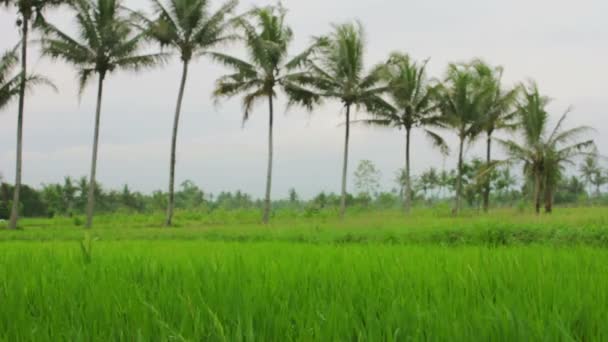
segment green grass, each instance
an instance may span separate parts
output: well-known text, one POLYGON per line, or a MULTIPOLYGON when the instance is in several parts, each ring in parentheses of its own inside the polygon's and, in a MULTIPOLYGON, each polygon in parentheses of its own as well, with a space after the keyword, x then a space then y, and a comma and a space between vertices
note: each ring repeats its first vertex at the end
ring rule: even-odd
POLYGON ((467 214, 457 219, 436 210, 419 210, 407 219, 397 212, 353 213, 343 222, 329 215, 316 217, 277 217, 269 228, 258 224, 251 218, 214 222, 198 213, 178 213, 179 228, 161 229, 162 216, 99 216, 96 227, 87 233, 71 219, 23 220, 23 231, 0 231, 0 341, 337 341, 354 340, 377 341, 533 341, 608 340, 608 327, 605 322, 608 299, 608 248, 608 210, 604 208, 559 209, 553 216, 538 216, 507 209, 487 215, 467 214))

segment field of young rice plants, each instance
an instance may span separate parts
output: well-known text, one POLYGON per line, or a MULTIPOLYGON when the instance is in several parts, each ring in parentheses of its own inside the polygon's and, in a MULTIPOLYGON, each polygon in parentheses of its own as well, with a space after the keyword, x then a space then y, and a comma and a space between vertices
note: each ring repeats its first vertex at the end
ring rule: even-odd
POLYGON ((49 219, 46 228, 41 220, 26 221, 24 231, 0 232, 0 341, 438 341, 526 341, 608 340, 608 251, 602 243, 590 243, 594 236, 601 241, 607 229, 602 227, 606 214, 600 208, 584 210, 577 220, 573 208, 551 217, 479 216, 464 218, 427 218, 428 214, 408 220, 399 228, 399 216, 388 213, 350 219, 317 221, 294 220, 291 227, 282 221, 266 228, 248 224, 228 224, 196 227, 193 223, 170 229, 102 225, 86 233, 79 227, 63 226, 49 219), (458 231, 466 232, 454 241, 449 238, 458 231))

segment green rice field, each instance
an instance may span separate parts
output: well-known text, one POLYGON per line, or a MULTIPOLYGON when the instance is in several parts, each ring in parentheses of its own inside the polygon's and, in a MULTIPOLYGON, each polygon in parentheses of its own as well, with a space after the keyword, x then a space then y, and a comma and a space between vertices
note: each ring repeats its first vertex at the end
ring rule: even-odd
POLYGON ((332 217, 302 218, 292 217, 278 218, 268 228, 249 221, 204 222, 193 215, 183 215, 178 228, 165 229, 153 225, 155 216, 128 216, 100 217, 96 228, 85 232, 70 219, 26 220, 22 231, 0 231, 0 341, 543 341, 600 341, 608 339, 608 210, 604 208, 559 209, 553 216, 539 216, 504 209, 491 215, 472 214, 454 218, 422 210, 407 218, 396 212, 351 214, 344 222, 332 217))

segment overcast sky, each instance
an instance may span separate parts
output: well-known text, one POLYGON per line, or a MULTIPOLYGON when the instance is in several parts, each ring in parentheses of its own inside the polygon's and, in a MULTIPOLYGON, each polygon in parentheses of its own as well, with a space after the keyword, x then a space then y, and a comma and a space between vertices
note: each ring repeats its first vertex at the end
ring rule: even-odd
MULTIPOLYGON (((331 24, 357 19, 365 25, 367 41, 366 65, 370 66, 385 59, 392 50, 406 52, 418 59, 430 58, 429 71, 431 76, 442 76, 448 61, 468 61, 475 56, 505 67, 505 82, 512 83, 532 78, 538 82, 541 92, 555 99, 550 108, 555 119, 571 104, 574 108, 566 125, 591 125, 598 131, 593 137, 605 155, 608 151, 608 101, 606 83, 608 76, 608 0, 435 0, 415 1, 391 0, 283 0, 289 10, 288 21, 296 34, 291 53, 301 51, 310 41, 311 36, 326 33, 331 24)), ((263 195, 266 163, 267 106, 259 105, 245 126, 241 125, 242 112, 239 98, 215 104, 210 96, 213 82, 226 71, 205 58, 192 64, 186 89, 178 140, 177 183, 190 178, 206 191, 243 190, 256 196, 263 195)), ((102 109, 98 178, 104 185, 116 188, 127 182, 134 189, 146 192, 167 188, 171 128, 181 68, 176 57, 164 68, 139 74, 119 73, 107 78, 102 109)), ((26 99, 23 182, 32 185, 61 181, 66 174, 79 177, 89 173, 95 100, 95 82, 90 85, 79 103, 74 69, 67 65, 38 58, 37 46, 32 46, 29 63, 32 69, 51 78, 59 88, 59 93, 40 89, 26 99)), ((306 198, 320 191, 339 191, 343 142, 342 112, 336 103, 327 103, 310 114, 295 108, 284 114, 284 102, 279 100, 276 122, 273 198, 286 197, 291 186, 306 198)), ((370 159, 382 170, 382 185, 387 189, 394 187, 395 171, 404 164, 404 139, 402 131, 359 127, 351 132, 350 177, 360 159, 370 159)), ((0 112, 0 172, 9 183, 14 180, 15 140, 17 103, 0 112)), ((418 173, 430 166, 454 168, 454 153, 444 161, 419 132, 414 132, 412 150, 413 172, 418 173)), ((14 11, 0 10, 0 52, 12 47, 19 40, 14 11)), ((73 18, 67 10, 49 11, 49 20, 71 32, 73 18)), ((146 0, 128 0, 125 5, 134 9, 150 9, 146 0)), ((241 1, 239 11, 275 1, 241 1)), ((467 150, 467 158, 482 154, 481 144, 467 150)), ((239 47, 225 48, 227 53, 238 53, 239 47)), ((454 147, 456 139, 452 134, 445 134, 454 147)))

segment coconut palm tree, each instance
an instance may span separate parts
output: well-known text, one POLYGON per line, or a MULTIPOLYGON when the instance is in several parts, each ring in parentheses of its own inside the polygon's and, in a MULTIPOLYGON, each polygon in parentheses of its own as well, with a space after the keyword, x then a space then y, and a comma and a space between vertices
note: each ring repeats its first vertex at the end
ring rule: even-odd
MULTIPOLYGON (((516 115, 514 109, 520 90, 519 86, 506 89, 502 83, 503 67, 492 67, 480 60, 475 60, 472 65, 482 87, 486 85, 492 88, 486 106, 481 113, 482 129, 485 134, 486 140, 486 168, 491 167, 492 161, 491 157, 492 137, 495 132, 501 130, 513 130, 517 127, 514 120, 516 115)), ((486 213, 489 208, 490 186, 490 181, 485 181, 483 192, 483 209, 486 213)))
MULTIPOLYGON (((165 55, 159 54, 140 54, 140 49, 144 42, 144 34, 135 34, 129 19, 125 12, 120 0, 99 0, 95 2, 88 0, 75 0, 69 4, 74 11, 79 35, 76 39, 63 32, 53 25, 48 23, 44 25, 47 37, 42 40, 44 54, 55 59, 60 59, 75 66, 78 71, 80 95, 93 76, 97 75, 98 83, 92 156, 89 184, 96 184, 96 172, 99 135, 99 128, 104 80, 109 74, 122 70, 136 71, 154 66, 163 61, 165 55)), ((95 196, 95 186, 90 186, 88 190, 86 227, 90 228, 92 224, 95 196)))
POLYGON ((582 165, 581 165, 579 170, 587 188, 589 195, 591 195, 591 188, 593 181, 594 176, 601 170, 598 163, 598 159, 597 155, 589 155, 585 157, 582 165))
POLYGON ((140 28, 146 33, 148 37, 164 48, 169 48, 179 54, 182 65, 182 70, 173 123, 171 143, 169 175, 169 187, 167 209, 167 214, 165 222, 165 226, 172 226, 175 202, 175 192, 174 188, 176 159, 177 139, 182 102, 186 85, 190 63, 197 58, 209 54, 211 50, 235 38, 230 32, 232 21, 230 17, 238 3, 236 0, 229 0, 213 13, 210 8, 210 1, 204 0, 171 0, 165 5, 158 0, 152 0, 155 13, 155 19, 149 19, 138 13, 133 13, 138 22, 143 24, 140 28))
POLYGON ((517 106, 517 114, 522 135, 522 139, 506 140, 497 139, 506 150, 509 156, 507 162, 518 161, 524 163, 524 174, 533 180, 534 188, 533 192, 536 213, 540 213, 541 197, 544 196, 546 213, 552 212, 552 206, 554 189, 565 164, 572 164, 576 157, 589 155, 589 151, 594 148, 593 140, 587 140, 576 142, 579 137, 589 133, 592 129, 586 125, 564 130, 562 126, 567 116, 569 109, 562 115, 553 130, 548 131, 548 123, 549 117, 546 108, 550 100, 546 97, 541 96, 536 85, 531 83, 524 91, 523 98, 517 106))
MULTIPOLYGON (((19 46, 6 52, 0 57, 0 111, 16 97, 22 98, 22 90, 24 96, 26 91, 39 84, 45 84, 54 88, 54 85, 44 77, 36 75, 27 75, 22 78, 22 72, 16 74, 14 70, 19 60, 17 51, 19 46)), ((19 193, 21 182, 21 163, 22 137, 23 117, 22 114, 18 120, 18 133, 17 170, 16 181, 13 194, 13 210, 11 213, 9 225, 7 227, 10 229, 16 229, 19 210, 20 197, 19 193)), ((19 113, 23 113, 23 104, 20 100, 20 109, 19 113)))
POLYGON ((214 93, 216 97, 232 97, 243 93, 244 121, 248 119, 254 104, 258 101, 267 99, 269 108, 268 159, 263 219, 263 223, 268 223, 270 214, 271 204, 270 198, 271 192, 273 156, 273 124, 274 106, 273 101, 277 94, 277 90, 282 90, 288 97, 289 103, 299 103, 310 109, 318 99, 318 95, 300 85, 300 80, 308 77, 306 73, 298 70, 303 64, 314 49, 314 45, 292 58, 289 58, 288 49, 294 35, 285 22, 286 11, 280 5, 275 7, 256 8, 247 16, 237 20, 239 28, 243 31, 245 46, 250 58, 249 62, 235 57, 220 53, 211 53, 212 57, 217 61, 232 69, 232 73, 223 77, 218 80, 214 93))
POLYGON ((25 100, 25 94, 27 86, 27 50, 30 26, 44 22, 43 11, 48 8, 60 5, 64 0, 0 0, 0 5, 4 5, 8 7, 16 7, 18 14, 17 25, 21 30, 21 60, 20 85, 18 94, 19 98, 18 109, 17 132, 16 168, 15 181, 15 186, 13 194, 13 203, 9 223, 8 225, 9 229, 15 229, 17 225, 20 199, 20 195, 22 172, 23 129, 25 100))
POLYGON ((464 151, 465 144, 474 140, 482 132, 482 116, 494 90, 491 83, 486 79, 477 77, 473 64, 450 64, 443 82, 437 88, 437 98, 442 114, 441 120, 443 124, 456 132, 459 140, 455 203, 452 213, 458 213, 461 206, 464 151))
POLYGON ((305 78, 303 84, 311 87, 323 98, 328 98, 340 100, 346 113, 345 126, 345 137, 343 161, 340 216, 344 218, 346 207, 346 199, 347 191, 346 187, 351 116, 351 109, 363 107, 370 113, 376 113, 393 110, 391 106, 380 96, 388 90, 376 69, 366 74, 364 62, 365 44, 363 27, 359 22, 333 25, 333 32, 326 36, 320 37, 316 40, 319 48, 313 59, 308 64, 310 76, 305 78))
POLYGON ((411 130, 416 127, 421 127, 424 133, 443 154, 447 154, 449 149, 442 137, 427 127, 443 127, 436 103, 433 99, 433 90, 426 75, 426 61, 418 63, 411 59, 407 54, 397 53, 392 53, 387 62, 376 67, 376 71, 387 86, 387 92, 391 99, 391 110, 372 113, 375 117, 361 121, 371 125, 396 127, 405 131, 405 150, 404 209, 406 213, 410 211, 411 205, 410 147, 411 130))

